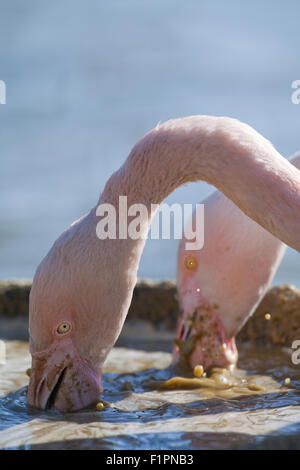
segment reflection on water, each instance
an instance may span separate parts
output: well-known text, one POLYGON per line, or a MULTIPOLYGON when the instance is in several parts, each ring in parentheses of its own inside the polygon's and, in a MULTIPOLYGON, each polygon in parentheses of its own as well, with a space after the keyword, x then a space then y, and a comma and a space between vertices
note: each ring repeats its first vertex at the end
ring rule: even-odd
POLYGON ((26 401, 27 369, 30 365, 28 343, 9 341, 7 345, 8 360, 6 365, 0 366, 0 448, 56 448, 60 449, 85 448, 110 449, 182 449, 243 447, 261 445, 266 436, 271 436, 275 443, 278 436, 286 440, 287 445, 295 446, 296 437, 300 432, 300 368, 292 365, 289 356, 283 351, 267 349, 254 350, 249 347, 242 348, 239 366, 235 376, 241 381, 238 389, 225 389, 206 387, 190 390, 158 390, 160 383, 174 376, 175 372, 170 365, 171 354, 162 352, 150 352, 120 348, 113 348, 106 363, 103 380, 104 392, 101 398, 114 405, 98 413, 94 407, 78 412, 65 414, 54 410, 45 412, 27 407, 26 401), (242 380, 259 384, 264 390, 248 391, 242 385, 242 380), (291 387, 286 387, 284 383, 286 377, 291 378, 291 387))

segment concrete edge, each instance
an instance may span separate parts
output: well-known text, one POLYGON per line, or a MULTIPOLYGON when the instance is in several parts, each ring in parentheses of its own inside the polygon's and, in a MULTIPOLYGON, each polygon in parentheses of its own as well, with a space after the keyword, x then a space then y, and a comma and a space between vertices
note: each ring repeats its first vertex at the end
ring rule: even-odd
MULTIPOLYGON (((256 343, 273 344, 289 347, 295 339, 300 339, 300 290, 288 285, 282 285, 270 289, 267 293, 251 318, 237 335, 237 340, 241 342, 251 341, 256 343), (270 319, 266 320, 266 313, 270 315, 270 319)), ((158 339, 159 332, 167 332, 167 337, 175 331, 177 318, 179 313, 176 286, 175 282, 169 280, 158 282, 147 280, 140 280, 134 290, 132 301, 124 327, 123 335, 135 331, 142 324, 148 324, 148 332, 152 331, 158 339)), ((31 280, 9 280, 0 282, 0 332, 10 324, 11 336, 15 330, 19 332, 25 328, 27 336, 29 295, 31 286, 31 280)))

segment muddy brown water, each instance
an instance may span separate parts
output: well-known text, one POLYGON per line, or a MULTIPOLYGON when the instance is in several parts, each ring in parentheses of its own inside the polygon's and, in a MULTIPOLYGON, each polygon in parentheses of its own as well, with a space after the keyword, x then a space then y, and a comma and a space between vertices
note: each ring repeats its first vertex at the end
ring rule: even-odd
POLYGON ((300 365, 294 365, 291 360, 291 349, 245 345, 240 348, 239 368, 232 372, 230 381, 224 384, 221 377, 230 375, 228 371, 217 371, 206 378, 198 388, 191 388, 187 385, 177 384, 178 388, 162 386, 168 380, 179 374, 171 365, 171 354, 163 351, 169 343, 162 339, 160 348, 156 341, 155 348, 162 351, 151 351, 151 341, 148 342, 148 351, 137 349, 131 344, 113 349, 106 362, 103 377, 104 392, 100 398, 114 405, 98 412, 94 406, 78 412, 64 413, 53 410, 45 412, 28 407, 26 403, 26 391, 28 383, 26 369, 30 367, 30 358, 27 341, 5 341, 7 359, 6 364, 0 365, 0 449, 201 449, 258 448, 300 448, 300 365), (286 385, 285 378, 290 378, 290 384, 286 385))

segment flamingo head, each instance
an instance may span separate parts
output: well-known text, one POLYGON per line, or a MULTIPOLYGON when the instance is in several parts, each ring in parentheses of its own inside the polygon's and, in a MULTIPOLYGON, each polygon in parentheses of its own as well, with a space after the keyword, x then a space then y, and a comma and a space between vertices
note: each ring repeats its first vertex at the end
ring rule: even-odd
POLYGON ((237 362, 238 355, 235 343, 235 336, 253 312, 265 293, 277 269, 285 250, 285 246, 273 236, 249 218, 236 206, 220 192, 216 191, 204 201, 205 205, 204 246, 199 250, 187 250, 185 237, 181 241, 178 254, 177 275, 177 285, 181 314, 178 319, 177 332, 173 354, 175 362, 182 360, 191 367, 202 365, 205 370, 214 367, 226 367, 237 362))
POLYGON ((101 381, 101 351, 98 350, 99 332, 96 321, 92 321, 89 308, 76 305, 76 283, 68 277, 69 282, 66 282, 66 276, 62 284, 57 268, 53 271, 42 262, 36 273, 30 295, 30 346, 32 361, 28 394, 28 404, 43 409, 55 408, 64 411, 76 410, 84 407, 96 400, 102 390, 101 381), (53 277, 55 271, 58 277, 53 277))
MULTIPOLYGON (((180 300, 181 314, 178 319, 176 337, 173 353, 173 358, 175 362, 180 362, 182 366, 187 366, 193 368, 197 365, 202 365, 205 370, 215 367, 227 367, 232 364, 236 364, 238 357, 234 336, 228 335, 222 322, 218 314, 219 305, 216 303, 211 304, 204 296, 196 277, 188 274, 184 280, 178 287, 178 291, 180 300)), ((187 259, 189 263, 196 263, 196 258, 189 256, 187 259)))
POLYGON ((27 398, 30 405, 42 409, 56 408, 62 411, 74 411, 85 407, 97 401, 102 390, 102 369, 105 358, 115 342, 122 327, 131 299, 130 294, 135 282, 135 275, 129 277, 127 270, 119 272, 120 266, 113 258, 114 251, 102 240, 98 240, 89 228, 96 226, 91 221, 92 215, 70 227, 55 243, 36 271, 30 295, 29 319, 30 349, 32 357, 32 364, 27 398))

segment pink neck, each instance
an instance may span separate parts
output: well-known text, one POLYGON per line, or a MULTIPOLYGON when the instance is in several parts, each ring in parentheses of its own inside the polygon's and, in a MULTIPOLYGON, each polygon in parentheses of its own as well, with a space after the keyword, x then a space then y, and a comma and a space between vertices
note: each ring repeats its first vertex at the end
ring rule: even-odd
POLYGON ((149 209, 151 203, 159 204, 177 187, 190 181, 203 180, 217 187, 249 216, 283 242, 300 251, 300 172, 278 153, 269 142, 249 126, 231 118, 204 116, 192 116, 186 118, 171 120, 149 132, 134 147, 125 163, 108 181, 99 202, 109 202, 118 206, 118 195, 128 195, 128 205, 135 203, 144 203, 149 209))

